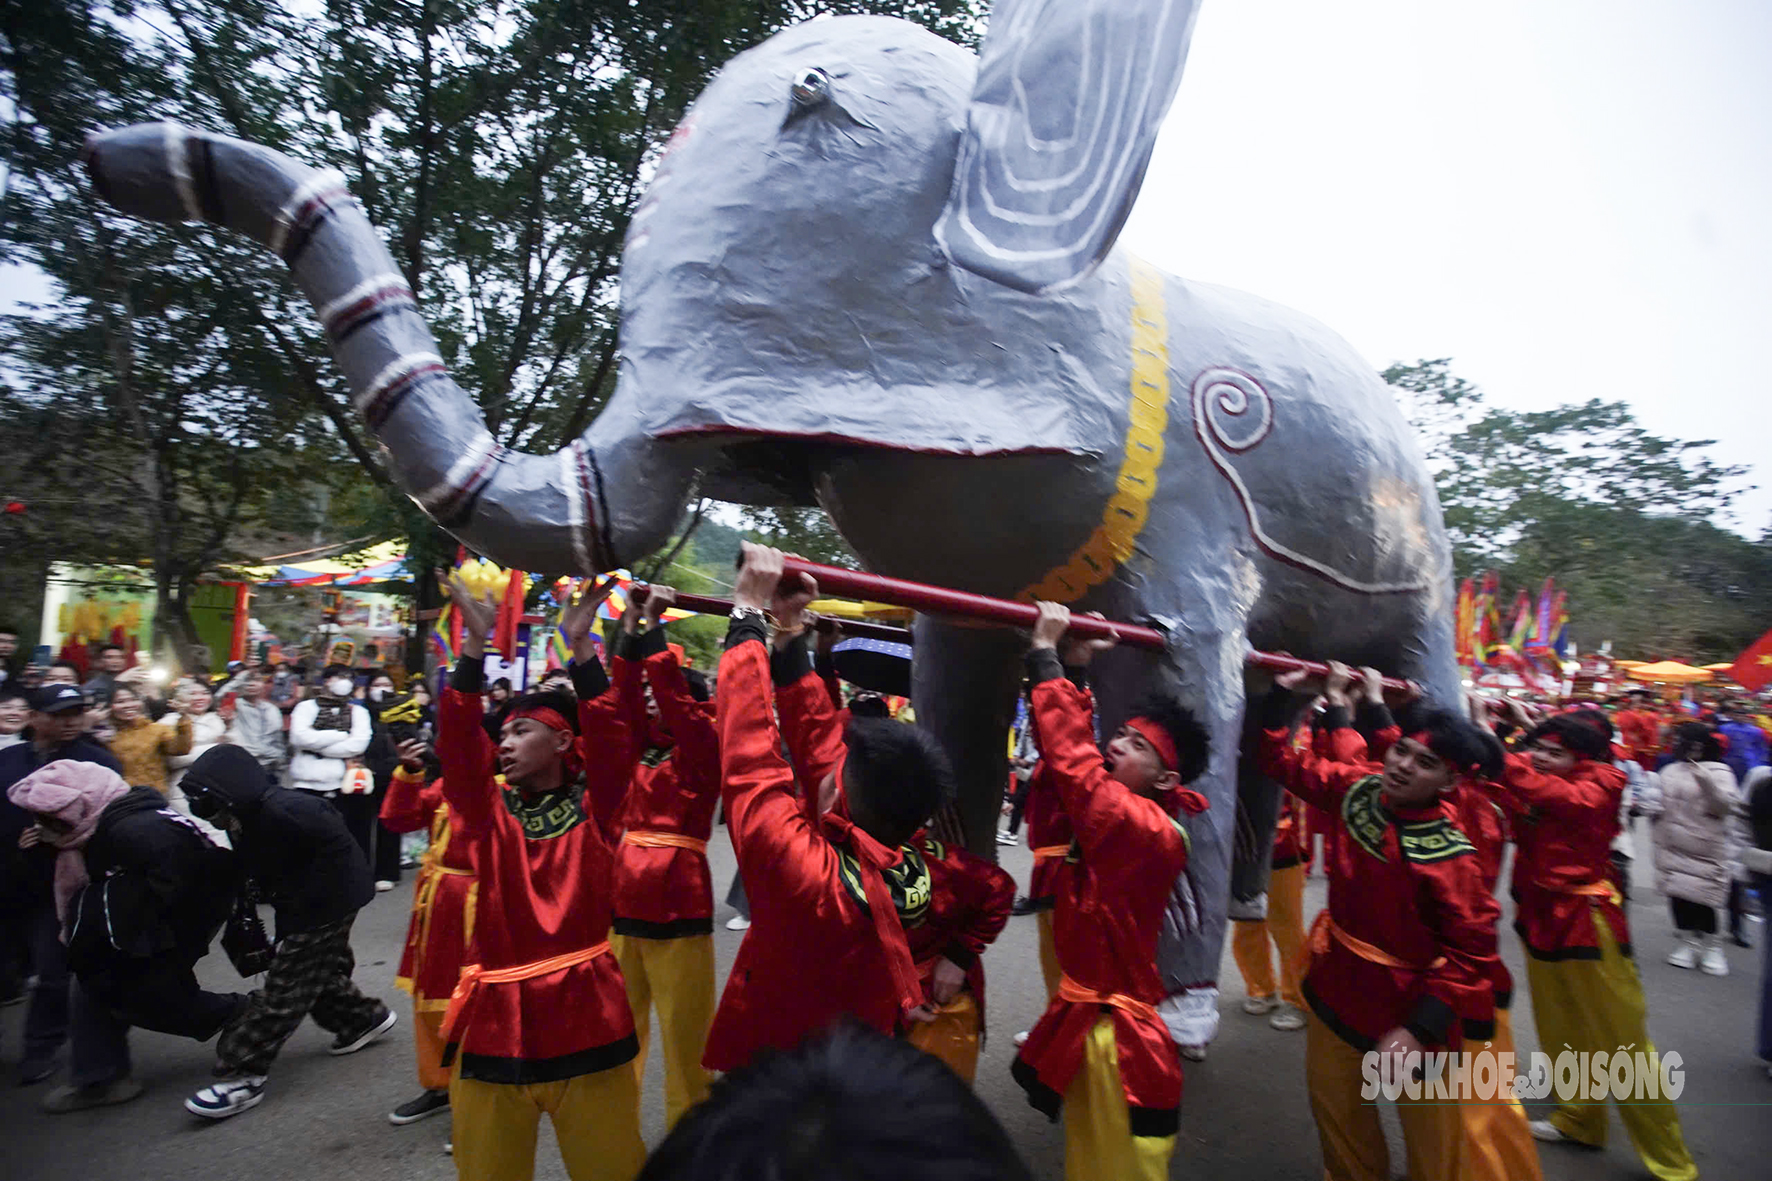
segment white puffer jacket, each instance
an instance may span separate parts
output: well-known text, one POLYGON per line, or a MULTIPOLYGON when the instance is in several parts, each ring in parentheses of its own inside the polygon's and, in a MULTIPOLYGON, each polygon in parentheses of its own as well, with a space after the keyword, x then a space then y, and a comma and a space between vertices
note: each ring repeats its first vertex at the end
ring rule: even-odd
POLYGON ((1659 813, 1653 828, 1657 890, 1668 896, 1712 907, 1726 907, 1734 862, 1738 856, 1735 814, 1741 799, 1733 772, 1723 762, 1671 762, 1659 771, 1659 813))
POLYGON ((351 730, 314 730, 313 725, 320 706, 317 699, 307 699, 298 703, 291 712, 289 742, 292 752, 290 767, 290 785, 298 789, 321 792, 337 792, 343 782, 347 760, 361 756, 367 748, 372 734, 372 723, 367 709, 358 703, 351 702, 351 730))

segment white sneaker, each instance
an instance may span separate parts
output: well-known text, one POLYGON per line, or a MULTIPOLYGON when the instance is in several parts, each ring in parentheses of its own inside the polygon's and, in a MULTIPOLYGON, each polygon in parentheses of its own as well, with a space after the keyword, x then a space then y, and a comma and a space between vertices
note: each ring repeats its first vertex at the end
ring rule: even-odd
POLYGON ((267 1076, 246 1076, 218 1082, 202 1089, 184 1102, 187 1110, 194 1114, 211 1119, 220 1120, 250 1109, 261 1103, 267 1076))
POLYGON ((1015 1034, 1012 1039, 1013 1044, 1018 1048, 1025 1045, 1029 1037, 1030 1031, 1024 1030, 1015 1034))
POLYGON ((996 839, 998 844, 1004 846, 1013 846, 1017 844, 1019 839, 1016 835, 1005 832, 999 832, 996 839))
POLYGON ((1181 1045, 1179 1049, 1182 1056, 1186 1059, 1193 1061, 1204 1061, 1207 1057, 1208 1050, 1206 1045, 1181 1045))
POLYGON ((751 920, 741 915, 736 915, 728 920, 725 925, 726 929, 730 931, 742 931, 748 929, 751 924, 751 920))
POLYGON ((1685 969, 1691 969, 1696 965, 1699 955, 1699 946, 1691 942, 1684 942, 1666 957, 1666 961, 1669 965, 1685 969))
POLYGON ((1260 997, 1256 996, 1246 996, 1241 1003, 1242 1010, 1246 1013, 1252 1015, 1265 1015, 1273 1011, 1280 1003, 1275 997, 1271 996, 1260 997))
POLYGON ((392 891, 395 887, 395 882, 387 880, 377 880, 374 884, 374 888, 378 893, 392 891))
POLYGON ((1701 971, 1705 974, 1718 977, 1728 976, 1729 972, 1728 962, 1721 944, 1713 942, 1704 949, 1699 965, 1701 971))
POLYGON ((1528 1126, 1531 1134, 1535 1139, 1546 1142, 1564 1142, 1570 1139, 1548 1119, 1530 1120, 1528 1126))
POLYGON ((1302 1010, 1290 1004, 1285 1004, 1269 1018, 1269 1026, 1277 1031, 1292 1032, 1304 1029, 1306 1025, 1306 1017, 1302 1010))

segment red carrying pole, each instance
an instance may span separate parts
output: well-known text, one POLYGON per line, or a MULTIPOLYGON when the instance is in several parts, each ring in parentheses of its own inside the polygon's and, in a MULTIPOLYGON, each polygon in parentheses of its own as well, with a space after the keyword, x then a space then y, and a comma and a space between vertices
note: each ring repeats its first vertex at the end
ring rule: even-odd
MULTIPOLYGON (((1032 628, 1039 615, 1036 606, 820 564, 789 556, 784 559, 784 571, 790 585, 798 586, 796 575, 805 574, 816 580, 820 594, 833 593, 933 614, 946 615, 1020 628, 1032 628)), ((1161 652, 1167 648, 1167 638, 1157 629, 1077 614, 1072 617, 1071 632, 1093 638, 1112 638, 1125 645, 1161 652)), ((1277 673, 1301 670, 1314 677, 1327 677, 1328 664, 1276 653, 1250 651, 1245 662, 1277 673)), ((731 600, 679 593, 677 600, 679 607, 703 613, 723 614, 731 610, 731 600)), ((846 634, 906 641, 909 633, 881 625, 838 621, 846 634)), ((1385 676, 1382 687, 1396 693, 1418 692, 1413 682, 1385 676)), ((636 586, 633 593, 643 597, 644 589, 636 586)))
MULTIPOLYGON (((837 625, 846 636, 870 638, 907 644, 913 642, 909 629, 869 621, 853 620, 822 616, 819 622, 837 625)), ((675 605, 681 609, 702 614, 727 615, 734 604, 730 599, 678 592, 675 605)), ((649 588, 643 585, 634 585, 629 592, 636 603, 645 603, 649 588)))

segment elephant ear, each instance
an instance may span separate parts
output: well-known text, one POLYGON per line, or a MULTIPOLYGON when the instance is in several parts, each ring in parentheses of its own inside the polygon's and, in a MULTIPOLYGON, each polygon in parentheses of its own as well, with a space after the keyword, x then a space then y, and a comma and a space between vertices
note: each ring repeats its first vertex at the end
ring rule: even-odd
POLYGON ((1160 127, 1180 81, 1199 0, 998 0, 982 49, 980 65, 950 196, 935 232, 952 262, 1025 293, 1045 292, 1081 280, 1110 250, 1136 198, 1160 127))

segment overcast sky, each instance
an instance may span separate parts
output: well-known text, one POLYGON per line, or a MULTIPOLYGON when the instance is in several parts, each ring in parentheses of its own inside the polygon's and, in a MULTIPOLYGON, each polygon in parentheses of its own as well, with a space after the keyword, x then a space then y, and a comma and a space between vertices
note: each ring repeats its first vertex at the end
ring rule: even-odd
MULTIPOLYGON (((1530 410, 1595 396, 1627 399, 1649 430, 1685 438, 1720 438, 1716 459, 1755 465, 1752 483, 1772 485, 1767 374, 1755 362, 1772 340, 1772 8, 1768 0, 1493 0, 1479 5, 1416 0, 1203 0, 1184 79, 1123 241, 1149 260, 1183 277, 1234 286, 1305 311, 1342 333, 1374 365, 1450 356, 1455 371, 1507 405, 1530 410)), ((1756 537, 1772 515, 1772 486, 1739 497, 1733 527, 1756 537)))

